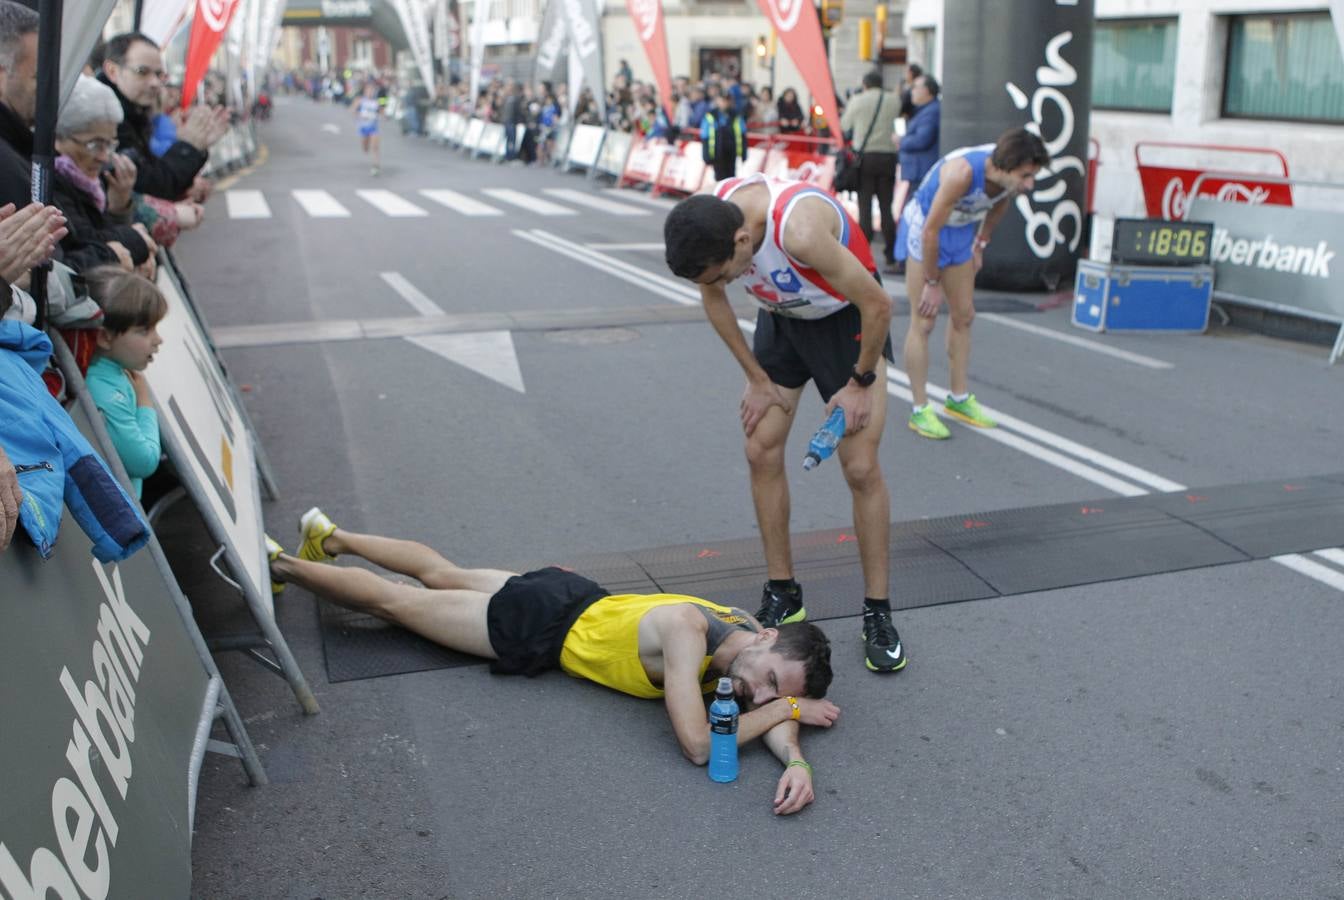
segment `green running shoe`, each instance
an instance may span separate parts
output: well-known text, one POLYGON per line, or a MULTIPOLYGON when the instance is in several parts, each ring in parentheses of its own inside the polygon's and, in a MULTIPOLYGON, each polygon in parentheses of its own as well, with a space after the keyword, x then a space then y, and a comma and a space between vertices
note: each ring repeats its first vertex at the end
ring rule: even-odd
POLYGON ((942 440, 950 437, 950 431, 940 420, 937 414, 927 402, 918 412, 912 413, 908 421, 908 428, 924 437, 937 440, 942 440))
POLYGON ((998 424, 985 413, 978 403, 974 394, 969 394, 964 402, 956 402, 950 393, 945 400, 945 410, 950 414, 966 423, 976 427, 985 428, 993 428, 998 424))

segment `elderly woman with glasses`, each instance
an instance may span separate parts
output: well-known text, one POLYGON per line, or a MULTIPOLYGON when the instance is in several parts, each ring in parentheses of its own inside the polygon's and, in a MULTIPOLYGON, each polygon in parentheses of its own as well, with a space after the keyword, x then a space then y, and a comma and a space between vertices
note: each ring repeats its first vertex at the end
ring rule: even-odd
POLYGON ((124 113, 111 89, 82 74, 57 119, 52 201, 66 216, 69 232, 62 241, 65 262, 80 272, 99 264, 111 264, 152 277, 156 245, 145 226, 134 222, 134 200, 135 166, 127 157, 117 154, 117 127, 124 113))

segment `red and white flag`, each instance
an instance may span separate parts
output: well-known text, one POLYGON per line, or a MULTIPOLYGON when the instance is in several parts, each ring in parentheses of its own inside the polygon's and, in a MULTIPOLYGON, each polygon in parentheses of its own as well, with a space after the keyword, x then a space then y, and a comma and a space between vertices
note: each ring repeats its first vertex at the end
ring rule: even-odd
POLYGON ((661 0, 626 0, 628 9, 653 70, 661 102, 670 122, 674 117, 669 59, 661 0))
POLYGON ((797 67, 809 91, 820 106, 834 141, 840 142, 840 122, 834 86, 818 16, 812 0, 758 0, 759 5, 776 30, 783 45, 797 67))
POLYGON ((216 50, 242 0, 196 0, 195 13, 192 23, 188 47, 181 105, 183 111, 188 108, 216 50))

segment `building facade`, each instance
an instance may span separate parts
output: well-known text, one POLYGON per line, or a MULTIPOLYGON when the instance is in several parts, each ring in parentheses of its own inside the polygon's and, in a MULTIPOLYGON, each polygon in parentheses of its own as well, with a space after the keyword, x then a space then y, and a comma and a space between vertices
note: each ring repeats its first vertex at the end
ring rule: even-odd
MULTIPOLYGON (((1344 184, 1344 53, 1327 3, 1281 0, 1096 0, 1090 133, 1100 151, 1094 206, 1100 215, 1144 216, 1145 204, 1136 159, 1136 146, 1146 161, 1205 169, 1224 169, 1277 174, 1280 154, 1293 178, 1344 184), (1220 148, 1250 148, 1259 152, 1231 152, 1220 148), (1198 146, 1162 147, 1172 143, 1198 146)), ((943 0, 911 0, 905 19, 911 58, 926 64, 944 81, 958 74, 942 72, 943 0)), ((1344 201, 1344 190, 1294 187, 1295 204, 1334 208, 1344 201)))

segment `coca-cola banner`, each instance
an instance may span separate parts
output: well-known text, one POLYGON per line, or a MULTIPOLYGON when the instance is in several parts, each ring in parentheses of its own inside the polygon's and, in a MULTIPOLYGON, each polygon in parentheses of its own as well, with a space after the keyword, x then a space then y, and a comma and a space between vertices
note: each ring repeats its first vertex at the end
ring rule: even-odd
POLYGON ((188 108, 216 50, 242 0, 197 0, 189 41, 181 104, 184 110, 188 108))
POLYGON ((1040 135, 1052 159, 1049 169, 1041 172, 1032 191, 1015 198, 1015 211, 1009 211, 994 232, 978 282, 984 286, 1012 290, 1052 289, 1072 279, 1083 230, 1091 94, 1094 11, 1094 0, 997 0, 992 9, 978 0, 946 0, 944 11, 944 85, 942 94, 941 152, 994 141, 1007 129, 1024 127, 1040 135))
POLYGON ((822 113, 837 143, 839 142, 839 115, 833 80, 816 10, 811 0, 758 0, 758 4, 770 21, 816 103, 822 107, 822 113))
POLYGON ((1198 195, 1228 202, 1293 206, 1291 186, 1280 181, 1258 179, 1256 175, 1289 176, 1287 160, 1278 151, 1266 148, 1186 144, 1163 142, 1138 142, 1135 146, 1135 157, 1148 216, 1179 220, 1185 219, 1192 192, 1198 179, 1198 195))
POLYGON ((660 101, 670 120, 674 117, 669 59, 664 24, 661 0, 626 0, 629 12, 654 73, 660 101))

